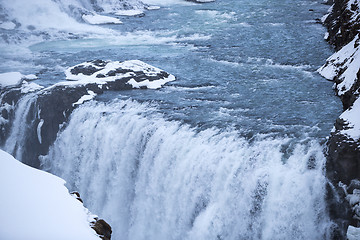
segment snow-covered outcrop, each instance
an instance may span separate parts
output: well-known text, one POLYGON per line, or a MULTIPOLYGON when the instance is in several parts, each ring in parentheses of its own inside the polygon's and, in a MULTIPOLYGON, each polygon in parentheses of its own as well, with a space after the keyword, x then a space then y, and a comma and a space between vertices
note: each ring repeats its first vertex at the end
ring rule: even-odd
POLYGON ((24 81, 18 85, 11 88, 0 88, 0 145, 4 146, 4 149, 9 152, 19 160, 31 166, 39 168, 39 156, 47 154, 49 147, 55 140, 58 132, 68 120, 73 110, 83 103, 90 100, 107 91, 116 91, 136 89, 158 89, 168 82, 175 80, 174 76, 162 70, 138 60, 124 61, 125 62, 96 60, 79 64, 69 68, 65 71, 66 79, 49 87, 44 88, 34 83, 24 81))
POLYGON ((346 239, 346 235, 351 239, 358 239, 360 230, 356 227, 360 226, 359 209, 353 205, 355 197, 358 197, 360 185, 357 185, 350 195, 346 190, 348 184, 360 180, 360 77, 360 0, 334 0, 328 14, 323 17, 322 21, 328 29, 325 39, 329 41, 330 44, 334 45, 337 52, 327 59, 326 63, 318 70, 321 75, 330 80, 335 82, 334 87, 336 93, 340 98, 343 104, 344 111, 337 119, 328 142, 328 159, 326 165, 327 175, 334 186, 333 191, 329 191, 329 195, 330 215, 339 225, 338 235, 334 236, 334 239, 346 239))
POLYGON ((0 208, 1 215, 0 222, 0 239, 7 240, 46 240, 51 239, 55 240, 72 239, 77 240, 81 239, 94 240, 98 240, 101 238, 91 226, 95 226, 97 221, 97 216, 93 215, 85 208, 81 202, 69 194, 68 189, 64 186, 65 181, 62 179, 46 172, 29 167, 18 161, 6 152, 0 150, 0 191, 2 194, 0 208))
MULTIPOLYGON (((67 80, 74 80, 76 85, 81 84, 88 84, 95 83, 102 86, 102 88, 109 86, 111 82, 118 82, 121 80, 122 83, 133 88, 141 88, 158 89, 168 82, 176 80, 174 76, 162 70, 138 60, 133 60, 121 62, 117 61, 107 61, 97 60, 83 63, 77 65, 67 69, 65 73, 67 80)), ((64 85, 69 85, 69 83, 64 83, 64 85)))

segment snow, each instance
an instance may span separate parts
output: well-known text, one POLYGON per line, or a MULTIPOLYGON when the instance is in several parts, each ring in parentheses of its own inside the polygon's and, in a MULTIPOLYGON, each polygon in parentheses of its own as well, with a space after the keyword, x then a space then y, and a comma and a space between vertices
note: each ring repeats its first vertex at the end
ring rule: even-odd
POLYGON ((35 83, 31 82, 30 83, 26 81, 23 81, 21 88, 21 93, 28 93, 40 90, 41 89, 43 89, 43 86, 41 86, 35 83))
POLYGON ((136 16, 144 14, 144 11, 139 9, 133 9, 129 10, 119 10, 113 13, 116 15, 125 16, 136 16))
POLYGON ((153 5, 151 6, 147 6, 146 9, 149 10, 157 10, 161 8, 160 6, 153 5))
POLYGON ((360 228, 352 227, 354 226, 349 226, 347 232, 347 239, 350 240, 359 240, 360 238, 360 228))
POLYGON ((8 73, 4 73, 0 74, 0 87, 11 87, 20 85, 22 82, 22 78, 23 80, 24 75, 19 72, 6 72, 8 73))
POLYGON ((327 40, 329 37, 329 33, 327 31, 324 35, 324 40, 327 40))
MULTIPOLYGON (((9 72, 5 73, 1 73, 0 76, 0 87, 11 87, 18 86, 22 83, 24 79, 30 80, 34 80, 37 79, 37 76, 33 74, 25 75, 24 75, 19 72, 9 72)), ((35 88, 35 84, 29 84, 25 84, 24 87, 33 88, 35 88)), ((38 87, 39 85, 36 84, 38 87)))
POLYGON ((162 87, 162 85, 163 85, 169 81, 171 81, 175 80, 175 77, 167 79, 162 79, 157 81, 153 81, 145 80, 140 82, 136 82, 134 79, 130 79, 127 83, 132 85, 133 88, 138 88, 145 87, 149 89, 158 89, 162 87))
POLYGON ((93 15, 89 15, 83 14, 82 17, 84 21, 90 24, 95 24, 93 25, 100 24, 122 24, 122 23, 119 19, 112 17, 95 14, 93 15))
POLYGON ((359 98, 354 102, 353 106, 341 114, 340 117, 342 119, 347 123, 350 128, 345 130, 341 130, 341 133, 346 135, 355 140, 359 140, 360 138, 360 98, 359 98))
POLYGON ((0 28, 8 30, 11 30, 15 28, 16 26, 16 24, 12 22, 4 22, 0 24, 0 28))
POLYGON ((339 96, 344 94, 351 89, 352 86, 354 85, 357 78, 357 74, 360 68, 360 45, 358 44, 360 40, 358 34, 352 41, 330 57, 327 60, 326 64, 319 69, 318 68, 318 72, 324 77, 330 80, 334 80, 334 77, 337 76, 339 72, 343 71, 339 76, 340 83, 336 87, 337 92, 339 96))
POLYGON ((67 188, 64 185, 66 181, 53 175, 27 166, 14 159, 10 154, 0 150, 0 190, 2 194, 0 208, 1 215, 0 222, 0 239, 23 240, 46 240, 50 239, 55 240, 77 240, 81 239, 94 240, 99 240, 94 230, 90 229, 88 219, 89 213, 87 209, 83 207, 82 203, 70 195, 67 188))
POLYGON ((83 95, 77 102, 73 103, 73 106, 79 105, 94 98, 97 94, 90 90, 88 90, 88 95, 83 95))
MULTIPOLYGON (((145 76, 150 77, 154 77, 164 71, 160 69, 155 67, 154 67, 139 60, 129 60, 124 62, 114 61, 107 61, 104 66, 100 67, 96 65, 91 62, 85 62, 74 66, 69 68, 65 71, 66 79, 73 82, 63 82, 55 85, 82 85, 90 83, 96 83, 100 85, 123 78, 131 77, 135 77, 137 72, 142 72, 145 76), (96 69, 97 71, 90 75, 85 75, 82 73, 74 74, 70 71, 78 67, 83 67, 85 68, 90 67, 96 69), (118 69, 129 70, 122 73, 117 71, 115 74, 108 74, 112 71, 116 71, 118 69), (103 75, 103 77, 96 77, 99 75, 103 75)), ((156 80, 151 81, 147 80, 137 83, 134 79, 127 82, 135 88, 145 86, 152 89, 157 89, 166 83, 175 80, 175 76, 170 74, 168 77, 163 77, 156 80)))

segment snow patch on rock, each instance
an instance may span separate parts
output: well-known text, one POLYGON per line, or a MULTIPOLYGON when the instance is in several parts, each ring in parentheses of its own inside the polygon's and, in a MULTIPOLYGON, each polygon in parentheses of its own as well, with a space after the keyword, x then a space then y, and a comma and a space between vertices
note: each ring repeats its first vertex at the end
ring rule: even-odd
POLYGON ((7 72, 5 73, 1 73, 0 76, 0 87, 4 88, 8 87, 12 87, 19 86, 23 81, 24 80, 33 80, 37 79, 37 76, 33 74, 28 75, 24 75, 19 72, 7 72))
POLYGON ((88 95, 83 95, 77 102, 73 103, 73 106, 79 105, 85 102, 86 101, 92 100, 95 96, 96 97, 97 94, 90 90, 86 91, 88 92, 88 95))
POLYGON ((343 134, 356 141, 360 139, 360 98, 358 98, 350 108, 342 113, 339 118, 343 120, 346 124, 346 129, 339 131, 343 134))
POLYGON ((356 227, 350 225, 348 228, 347 233, 347 240, 359 240, 360 238, 360 228, 356 228, 356 227))

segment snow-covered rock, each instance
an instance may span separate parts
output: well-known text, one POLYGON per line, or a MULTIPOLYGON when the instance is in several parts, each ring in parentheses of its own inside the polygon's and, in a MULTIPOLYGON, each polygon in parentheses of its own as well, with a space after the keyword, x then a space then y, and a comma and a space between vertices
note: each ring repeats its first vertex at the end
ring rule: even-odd
MULTIPOLYGON (((335 81, 335 87, 337 94, 341 97, 345 95, 352 95, 356 92, 358 96, 360 68, 360 40, 358 34, 353 40, 342 48, 337 52, 327 59, 326 64, 318 70, 321 75, 330 80, 335 81)), ((348 103, 346 103, 345 109, 354 102, 352 101, 348 103)), ((352 97, 348 97, 349 99, 352 97)))
POLYGON ((0 109, 1 113, 0 124, 0 146, 8 138, 11 133, 11 126, 10 122, 14 119, 17 111, 21 109, 21 125, 26 125, 30 129, 34 129, 34 131, 27 131, 22 137, 21 147, 22 151, 17 151, 15 144, 10 151, 19 152, 15 157, 28 165, 38 168, 40 164, 39 159, 39 155, 46 155, 50 146, 55 140, 59 130, 64 123, 67 122, 73 110, 86 102, 107 91, 118 91, 136 89, 158 89, 168 82, 175 80, 174 76, 158 68, 137 60, 125 61, 124 62, 95 60, 79 64, 69 68, 65 72, 67 81, 63 81, 46 88, 44 88, 34 83, 28 83, 25 81, 20 85, 16 87, 0 89, 0 109))
POLYGON ((347 136, 355 141, 359 141, 360 137, 360 98, 358 98, 351 107, 342 113, 339 118, 343 121, 345 126, 344 129, 340 130, 340 133, 347 136))
POLYGON ((82 14, 82 19, 86 22, 90 24, 98 25, 101 24, 122 24, 122 22, 118 19, 114 17, 112 17, 96 14, 84 14, 83 16, 82 14))
POLYGON ((94 240, 99 240, 100 238, 90 226, 90 222, 94 221, 94 216, 84 207, 80 201, 70 195, 67 188, 64 185, 66 181, 53 175, 27 166, 18 161, 6 152, 0 150, 0 192, 2 193, 0 203, 0 210, 1 214, 0 223, 0 239, 9 240, 46 240, 51 239, 55 240, 72 239, 77 240, 81 239, 94 240))
POLYGON ((326 171, 327 176, 334 186, 334 193, 328 195, 328 202, 331 209, 330 216, 337 225, 333 239, 345 239, 347 234, 348 239, 360 239, 359 228, 353 226, 360 226, 360 184, 354 184, 354 182, 360 182, 360 139, 360 102, 359 98, 360 84, 360 7, 360 0, 332 0, 328 1, 332 4, 328 12, 321 20, 327 28, 329 32, 325 35, 325 39, 334 46, 337 52, 327 59, 326 64, 318 70, 321 75, 330 80, 335 82, 334 87, 336 93, 340 98, 343 104, 343 112, 336 121, 327 144, 328 148, 327 154, 326 171), (339 186, 347 186, 343 184, 350 184, 352 189, 348 195, 348 189, 339 186))
POLYGON ((0 87, 4 88, 6 87, 10 87, 17 86, 21 84, 23 79, 23 75, 19 72, 6 72, 8 73, 4 73, 0 74, 0 87))
POLYGON ((36 75, 32 74, 28 75, 24 75, 19 72, 8 72, 6 73, 1 73, 0 76, 0 88, 2 88, 18 86, 26 79, 29 80, 33 80, 37 78, 36 75))
POLYGON ((67 80, 76 81, 73 83, 61 83, 66 85, 75 84, 86 84, 95 83, 101 85, 108 85, 112 82, 121 82, 133 88, 141 88, 158 89, 168 82, 176 80, 174 76, 158 68, 157 68, 138 60, 131 60, 122 62, 116 61, 108 61, 96 60, 94 61, 85 62, 69 68, 65 72, 67 80))

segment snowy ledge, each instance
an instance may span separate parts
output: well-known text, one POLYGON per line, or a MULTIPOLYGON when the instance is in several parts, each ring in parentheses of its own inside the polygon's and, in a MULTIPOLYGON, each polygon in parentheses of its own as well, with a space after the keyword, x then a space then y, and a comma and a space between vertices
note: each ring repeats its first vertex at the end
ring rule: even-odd
POLYGON ((96 232, 90 227, 91 222, 96 221, 89 211, 85 208, 81 202, 69 194, 68 190, 64 185, 66 181, 53 175, 27 166, 18 161, 6 152, 0 150, 0 190, 3 194, 1 199, 0 210, 1 214, 0 225, 0 239, 5 239, 20 240, 24 239, 35 240, 46 240, 51 239, 58 240, 62 239, 73 240, 83 239, 92 240, 98 240, 100 239, 96 232))

